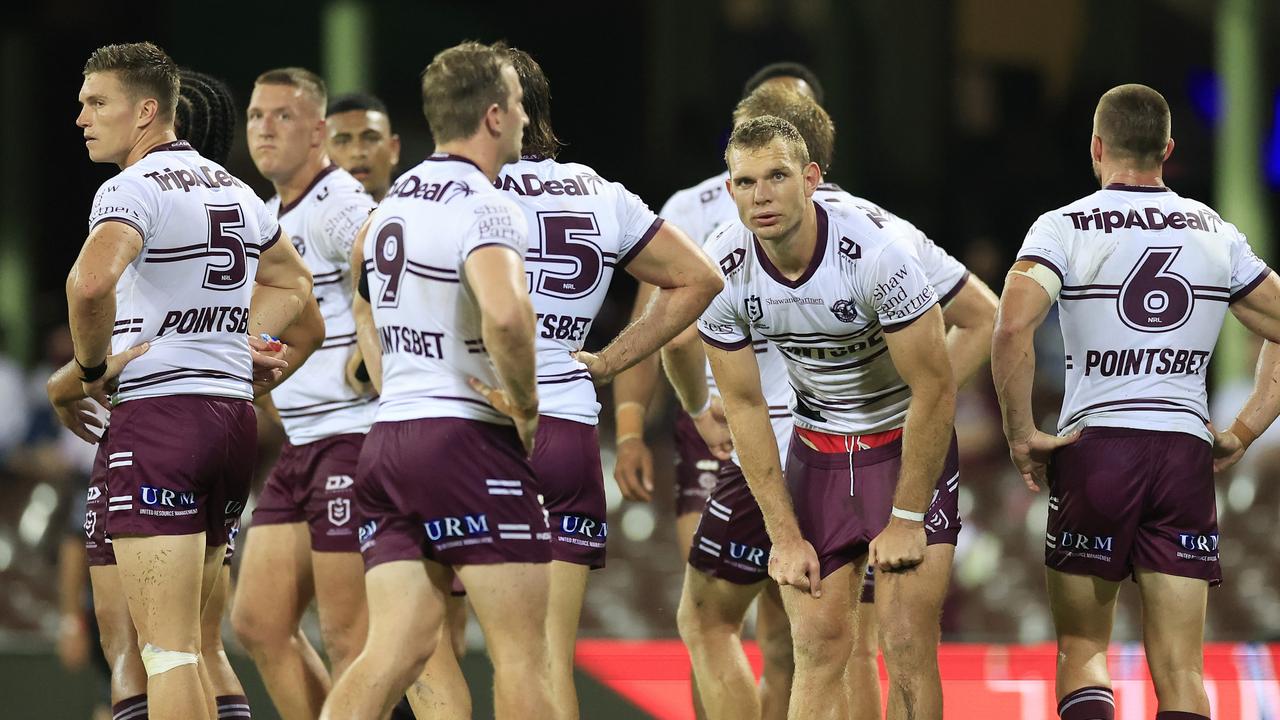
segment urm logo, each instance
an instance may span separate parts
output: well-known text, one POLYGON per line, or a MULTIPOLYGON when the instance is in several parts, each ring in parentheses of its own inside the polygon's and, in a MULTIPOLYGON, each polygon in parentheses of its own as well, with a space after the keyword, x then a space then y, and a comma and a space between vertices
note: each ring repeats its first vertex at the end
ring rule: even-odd
POLYGON ((140 496, 143 503, 150 506, 179 507, 193 507, 197 504, 194 492, 178 492, 168 489, 142 485, 140 489, 140 496))

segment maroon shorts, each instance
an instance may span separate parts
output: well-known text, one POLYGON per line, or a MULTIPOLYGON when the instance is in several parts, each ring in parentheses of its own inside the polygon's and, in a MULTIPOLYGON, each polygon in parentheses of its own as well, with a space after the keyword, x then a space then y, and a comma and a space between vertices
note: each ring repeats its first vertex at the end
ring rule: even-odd
POLYGON ((731 462, 722 462, 718 482, 704 506, 693 541, 688 560, 692 567, 708 575, 742 585, 754 584, 768 578, 768 560, 771 544, 766 532, 762 514, 739 466, 731 462))
POLYGON ((550 562, 551 554, 550 534, 544 510, 538 501, 533 472, 514 428, 484 422, 452 418, 430 418, 374 423, 361 450, 356 486, 356 514, 359 521, 359 539, 366 569, 390 561, 427 559, 446 565, 550 562))
MULTIPOLYGON (((813 545, 819 557, 822 578, 864 555, 871 541, 888 524, 901 466, 901 440, 871 449, 851 453, 823 453, 810 448, 797 436, 793 435, 785 474, 802 535, 813 545)), ((955 544, 961 527, 958 506, 959 465, 957 443, 954 434, 925 521, 927 544, 955 544)))
POLYGON ((361 433, 350 433, 328 437, 298 446, 286 442, 260 496, 253 515, 253 524, 260 525, 306 522, 310 531, 312 551, 321 552, 358 552, 357 525, 353 517, 354 479, 361 449, 365 436, 361 433))
POLYGON ((721 463, 711 452, 697 430, 691 417, 682 410, 677 413, 675 424, 676 468, 675 507, 677 517, 692 513, 701 513, 711 491, 717 484, 721 463))
POLYGON ((1139 567, 1165 574, 1206 580, 1213 586, 1221 583, 1211 446, 1201 438, 1182 433, 1091 426, 1076 442, 1055 452, 1048 473, 1050 492, 1045 558, 1047 567, 1064 572, 1093 576, 1119 582, 1139 567))
POLYGON ((534 451, 531 462, 552 533, 552 556, 554 560, 584 565, 596 570, 605 566, 607 531, 604 482, 601 466, 597 427, 583 423, 542 415, 539 419, 534 451))
MULTIPOLYGON (((130 535, 143 536, 178 535, 205 532, 208 547, 227 544, 247 500, 256 454, 256 420, 251 402, 196 394, 137 399, 125 403, 112 410, 111 430, 101 443, 98 461, 105 455, 106 538, 130 535)), ((102 517, 97 515, 94 525, 102 524, 102 517)))

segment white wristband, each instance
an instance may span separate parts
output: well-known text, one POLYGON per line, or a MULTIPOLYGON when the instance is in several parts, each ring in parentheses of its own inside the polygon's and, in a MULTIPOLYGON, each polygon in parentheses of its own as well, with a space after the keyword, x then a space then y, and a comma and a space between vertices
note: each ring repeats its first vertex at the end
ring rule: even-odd
POLYGON ((708 390, 707 398, 702 408, 694 412, 689 412, 690 418, 697 418, 705 414, 710 408, 712 404, 712 393, 708 390))
POLYGON ((923 522, 925 518, 925 513, 914 512, 901 509, 895 506, 894 506, 891 513, 893 517, 916 522, 923 522))

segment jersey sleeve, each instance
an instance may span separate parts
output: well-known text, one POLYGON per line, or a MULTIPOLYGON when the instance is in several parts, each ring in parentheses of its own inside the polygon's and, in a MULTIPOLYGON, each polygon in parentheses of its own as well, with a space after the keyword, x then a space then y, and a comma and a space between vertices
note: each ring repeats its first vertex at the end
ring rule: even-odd
POLYGON ((681 190, 672 195, 662 207, 659 214, 663 220, 672 223, 700 245, 707 240, 706 229, 702 228, 700 201, 696 194, 689 190, 681 190))
POLYGON ((496 194, 486 194, 483 199, 472 204, 472 214, 468 225, 462 235, 461 260, 462 262, 474 251, 487 246, 502 246, 511 248, 523 258, 527 250, 528 242, 528 224, 525 214, 514 202, 504 196, 496 194))
POLYGON ((886 332, 895 332, 908 326, 938 303, 938 293, 930 283, 919 260, 909 248, 899 242, 890 242, 883 246, 878 257, 873 260, 869 267, 869 272, 859 273, 860 287, 860 303, 866 312, 874 314, 886 332))
POLYGON ((1234 303, 1246 296, 1266 279, 1272 270, 1253 251, 1246 237, 1237 231, 1231 245, 1231 259, 1230 302, 1234 303))
POLYGON ((104 222, 112 221, 121 222, 131 226, 141 235, 144 248, 152 236, 160 220, 159 191, 151 180, 127 174, 121 174, 105 182, 96 193, 89 219, 90 232, 104 222))
POLYGON ((939 296, 939 301, 944 305, 954 298, 959 292, 969 277, 969 272, 963 264, 937 245, 924 233, 914 226, 908 223, 914 247, 925 275, 939 296))
POLYGON ((1027 260, 1046 266, 1056 274, 1061 282, 1065 283, 1065 276, 1069 263, 1069 258, 1058 227, 1049 215, 1043 215, 1033 224, 1025 238, 1017 257, 1018 261, 1027 260))
POLYGON ((617 210, 620 232, 619 258, 617 264, 617 268, 623 268, 639 255, 656 234, 663 224, 663 219, 658 217, 643 200, 620 185, 616 185, 618 193, 617 210))
POLYGON ((260 253, 266 252, 280 239, 282 232, 278 220, 276 211, 270 206, 254 197, 254 203, 258 217, 259 237, 258 249, 260 253))
POLYGON ((343 266, 348 262, 356 236, 376 205, 371 197, 363 192, 348 192, 341 195, 332 196, 324 203, 322 212, 316 214, 309 231, 308 242, 319 255, 333 263, 343 266))
POLYGON ((698 330, 701 337, 706 343, 720 349, 729 351, 738 350, 751 345, 751 335, 749 326, 743 316, 737 312, 730 285, 726 283, 725 287, 710 303, 698 320, 698 330))

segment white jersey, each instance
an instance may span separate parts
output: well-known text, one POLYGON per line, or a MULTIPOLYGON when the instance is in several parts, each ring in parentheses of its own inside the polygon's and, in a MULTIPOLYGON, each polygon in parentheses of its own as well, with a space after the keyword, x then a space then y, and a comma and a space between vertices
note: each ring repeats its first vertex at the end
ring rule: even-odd
POLYGON ((662 218, 674 224, 700 245, 705 243, 718 228, 725 223, 738 220, 736 206, 726 186, 730 176, 727 170, 694 186, 676 192, 666 202, 659 213, 662 218))
POLYGON ((146 397, 190 394, 252 399, 250 355, 247 340, 249 307, 260 255, 278 240, 280 232, 275 216, 247 186, 216 163, 199 155, 183 140, 159 146, 99 187, 89 221, 90 229, 110 220, 131 225, 142 236, 142 251, 124 271, 116 286, 116 315, 110 351, 114 354, 148 341, 150 350, 129 364, 120 375, 116 403, 146 397))
POLYGON ((475 163, 455 155, 434 154, 398 179, 373 214, 363 249, 373 314, 382 350, 383 387, 376 419, 380 422, 435 417, 452 417, 508 425, 512 422, 469 387, 467 380, 473 376, 491 386, 499 385, 482 339, 479 307, 462 270, 467 257, 478 248, 495 245, 509 247, 523 257, 527 249, 527 224, 521 209, 509 195, 496 189, 475 163))
MULTIPOLYGON (((881 223, 896 223, 916 254, 930 283, 935 289, 944 305, 957 294, 969 276, 965 266, 937 246, 921 231, 909 222, 891 214, 867 200, 851 195, 832 182, 818 185, 813 198, 821 202, 859 206, 863 212, 876 214, 881 223)), ((698 231, 708 222, 714 223, 706 235, 695 236, 700 243, 705 241, 710 233, 724 225, 738 223, 737 207, 725 188, 729 173, 725 172, 688 189, 677 192, 664 206, 663 217, 683 228, 682 220, 698 231)), ((780 453, 785 457, 788 451, 793 427, 791 409, 795 395, 790 385, 786 363, 779 348, 761 337, 752 342, 760 372, 762 386, 780 453)), ((708 365, 707 380, 712 392, 716 392, 714 378, 708 365)))
POLYGON ((707 343, 725 350, 738 350, 762 339, 781 348, 793 391, 792 412, 795 425, 824 432, 850 435, 882 432, 903 426, 911 394, 889 357, 883 334, 905 328, 939 302, 901 224, 878 222, 882 218, 859 207, 814 202, 817 218, 817 242, 812 262, 798 279, 791 281, 776 269, 748 229, 739 223, 725 227, 708 242, 705 250, 720 263, 726 278, 725 287, 699 319, 699 332, 707 343))
POLYGON ((529 227, 529 247, 525 258, 529 287, 537 319, 536 334, 539 413, 595 426, 600 408, 589 370, 570 354, 580 350, 604 300, 614 274, 641 252, 663 223, 640 198, 619 184, 602 179, 589 166, 546 159, 526 159, 505 166, 496 183, 523 208, 529 227))
POLYGON ((1018 257, 1040 263, 1058 274, 1063 284, 1058 298, 1066 358, 1066 388, 1059 424, 1062 434, 1090 425, 1188 433, 1212 442, 1207 423, 1206 370, 1230 303, 1246 295, 1267 277, 1271 271, 1252 251, 1244 235, 1207 206, 1163 188, 1112 185, 1064 207, 1042 215, 1030 229, 1018 257))
POLYGON ((351 313, 352 294, 349 263, 354 238, 376 204, 356 178, 331 164, 318 173, 306 190, 290 204, 281 208, 278 196, 267 203, 277 215, 281 226, 313 274, 314 293, 326 326, 326 339, 298 370, 271 392, 290 443, 297 446, 340 434, 367 432, 376 410, 375 397, 354 393, 345 380, 345 366, 357 342, 354 318, 351 313))

